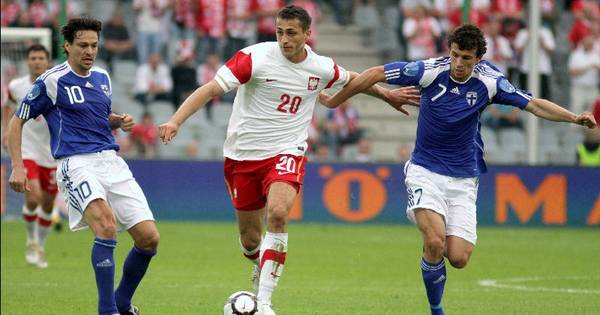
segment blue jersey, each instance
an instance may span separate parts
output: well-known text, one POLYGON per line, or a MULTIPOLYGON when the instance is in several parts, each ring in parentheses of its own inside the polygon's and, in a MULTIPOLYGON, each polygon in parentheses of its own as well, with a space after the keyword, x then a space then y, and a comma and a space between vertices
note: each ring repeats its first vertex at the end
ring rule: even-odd
POLYGON ((51 151, 55 159, 81 154, 99 152, 103 150, 119 150, 119 146, 115 142, 108 120, 111 110, 111 84, 109 74, 104 70, 96 67, 92 68, 87 76, 80 76, 72 70, 67 61, 47 71, 38 78, 18 109, 16 114, 19 118, 27 120, 43 114, 48 124, 51 137, 51 151))
POLYGON ((384 66, 387 83, 398 85, 413 85, 421 87, 421 99, 415 147, 411 158, 412 162, 439 174, 455 177, 474 177, 486 172, 487 168, 483 159, 483 144, 480 134, 480 113, 491 103, 507 104, 523 109, 531 99, 531 95, 512 86, 509 82, 494 65, 486 61, 482 61, 475 66, 471 77, 464 82, 457 82, 450 77, 450 56, 413 62, 394 62, 384 66))

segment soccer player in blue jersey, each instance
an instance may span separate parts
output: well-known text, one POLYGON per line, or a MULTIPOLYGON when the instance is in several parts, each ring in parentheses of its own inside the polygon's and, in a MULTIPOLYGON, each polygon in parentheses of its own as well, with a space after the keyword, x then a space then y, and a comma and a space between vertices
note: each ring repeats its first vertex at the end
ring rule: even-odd
POLYGON ((139 309, 131 304, 132 297, 157 249, 159 234, 154 222, 154 218, 143 193, 124 160, 115 153, 120 149, 112 135, 112 129, 120 128, 125 131, 130 131, 134 124, 131 116, 127 114, 118 115, 111 112, 111 83, 108 73, 104 70, 93 66, 97 53, 101 23, 91 17, 71 18, 61 31, 65 39, 64 46, 67 61, 47 71, 38 78, 9 123, 8 146, 12 164, 12 171, 9 181, 11 188, 18 192, 30 190, 24 168, 21 153, 21 139, 23 123, 42 114, 49 125, 52 153, 58 164, 57 173, 57 183, 68 204, 70 229, 77 230, 89 226, 95 236, 92 247, 91 260, 95 275, 98 292, 98 311, 100 315, 139 314, 139 309), (114 276, 115 270, 113 254, 116 245, 117 223, 129 232, 135 243, 124 262, 123 275, 118 288, 114 291, 114 276))
POLYGON ((515 106, 547 120, 572 123, 594 128, 596 123, 591 113, 575 114, 550 101, 533 97, 525 91, 515 88, 494 65, 481 59, 486 51, 486 43, 481 31, 473 25, 463 25, 448 36, 450 56, 412 62, 395 62, 368 69, 333 97, 322 93, 320 102, 335 106, 379 81, 397 85, 412 85, 421 87, 421 101, 415 148, 410 160, 405 165, 406 183, 408 195, 407 217, 420 229, 423 240, 422 274, 432 315, 444 314, 441 303, 446 277, 444 255, 454 268, 465 268, 476 243, 476 201, 479 175, 487 171, 483 158, 483 145, 480 134, 480 115, 488 104, 497 103, 515 106))

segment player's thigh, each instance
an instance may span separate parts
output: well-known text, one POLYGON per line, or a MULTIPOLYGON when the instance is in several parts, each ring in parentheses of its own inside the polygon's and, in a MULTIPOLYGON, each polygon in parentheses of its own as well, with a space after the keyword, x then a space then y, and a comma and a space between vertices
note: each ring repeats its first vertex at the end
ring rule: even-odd
POLYGON ((464 178, 455 180, 447 187, 448 212, 446 218, 446 231, 448 236, 455 236, 463 239, 475 246, 477 239, 476 197, 477 199, 478 182, 478 178, 464 178))
POLYGON ((262 188, 262 181, 265 171, 261 168, 260 161, 238 161, 226 158, 224 164, 224 170, 225 182, 234 208, 239 211, 254 211, 263 208, 266 203, 266 196, 262 188))
POLYGON ((465 266, 469 260, 472 253, 474 249, 474 244, 460 237, 449 235, 446 240, 446 255, 451 264, 457 268, 461 268, 465 266))
POLYGON ((427 243, 436 241, 441 242, 440 246, 443 246, 444 239, 446 238, 446 232, 444 218, 438 213, 430 209, 420 208, 414 209, 415 223, 422 235, 424 242, 427 243))
POLYGON ((34 179, 32 180, 28 180, 28 185, 30 190, 24 192, 25 203, 26 203, 28 207, 33 206, 35 207, 41 204, 41 200, 42 192, 40 183, 39 179, 34 179))
POLYGON ((285 154, 276 156, 270 160, 269 171, 263 182, 264 189, 267 194, 267 211, 274 209, 284 209, 287 213, 292 207, 296 197, 301 187, 305 173, 305 166, 308 160, 305 156, 299 156, 285 154))
POLYGON ((405 166, 404 170, 405 174, 405 183, 407 191, 408 199, 406 214, 408 219, 413 223, 417 223, 415 216, 417 209, 428 209, 438 214, 445 222, 448 209, 444 194, 445 186, 449 180, 447 176, 440 175, 430 171, 418 165, 412 164, 409 160, 405 166))
POLYGON ((297 184, 284 181, 276 181, 271 183, 268 190, 267 197, 267 209, 279 208, 280 209, 285 209, 286 213, 290 211, 293 205, 298 192, 297 184))
POLYGON ((108 190, 107 195, 108 200, 112 206, 116 217, 118 221, 125 230, 129 230, 136 225, 145 221, 155 221, 146 198, 141 188, 137 182, 133 177, 131 177, 124 181, 112 184, 108 190))
POLYGON ((113 213, 113 211, 106 200, 98 198, 87 203, 87 205, 83 212, 83 216, 84 220, 96 236, 103 238, 113 239, 116 238, 116 234, 117 228, 115 219, 113 213))

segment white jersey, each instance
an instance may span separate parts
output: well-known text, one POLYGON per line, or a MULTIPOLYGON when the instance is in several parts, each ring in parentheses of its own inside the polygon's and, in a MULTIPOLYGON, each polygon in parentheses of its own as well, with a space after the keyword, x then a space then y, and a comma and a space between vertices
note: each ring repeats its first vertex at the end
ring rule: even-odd
POLYGON ((306 44, 307 58, 299 63, 292 63, 282 54, 277 42, 266 42, 250 46, 240 51, 218 70, 215 80, 226 93, 239 86, 233 105, 233 112, 228 123, 227 136, 223 149, 225 157, 236 160, 261 160, 281 154, 304 155, 307 148, 306 140, 315 105, 320 91, 327 88, 344 86, 349 80, 349 73, 330 58, 317 55, 306 44))
MULTIPOLYGON (((34 119, 31 119, 24 124, 22 134, 22 158, 35 161, 40 166, 48 168, 52 168, 56 167, 56 163, 51 154, 50 145, 50 136, 48 126, 43 116, 40 115, 34 119)), ((30 75, 12 80, 9 84, 9 91, 11 99, 18 107, 32 88, 33 84, 30 80, 30 75)))

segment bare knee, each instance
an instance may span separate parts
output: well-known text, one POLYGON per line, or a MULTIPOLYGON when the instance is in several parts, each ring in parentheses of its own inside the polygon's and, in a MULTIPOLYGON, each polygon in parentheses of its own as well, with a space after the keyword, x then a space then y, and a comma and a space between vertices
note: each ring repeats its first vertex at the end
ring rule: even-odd
POLYGON ((430 261, 431 263, 435 263, 440 260, 443 256, 444 249, 445 245, 445 238, 437 235, 433 233, 429 233, 424 240, 424 250, 426 258, 437 260, 435 261, 430 261))
POLYGON ((260 245, 261 239, 261 231, 259 227, 258 229, 249 227, 245 227, 240 229, 240 240, 241 244, 245 249, 250 251, 256 249, 260 245))
POLYGON ((281 232, 285 231, 287 224, 287 219, 288 211, 287 207, 283 204, 275 204, 272 206, 268 207, 267 212, 268 210, 267 220, 269 228, 273 232, 281 232))
POLYGON ((136 247, 137 247, 143 250, 150 251, 156 251, 159 243, 160 237, 160 233, 156 230, 154 230, 154 231, 146 233, 138 240, 135 241, 136 247))
POLYGON ((93 222, 88 222, 88 223, 97 237, 105 239, 116 239, 117 231, 116 222, 113 216, 109 213, 110 214, 104 214, 97 216, 93 218, 93 222))
POLYGON ((449 253, 448 255, 448 259, 451 265, 455 268, 460 269, 464 268, 468 264, 470 256, 470 253, 466 252, 463 252, 459 253, 449 253))

